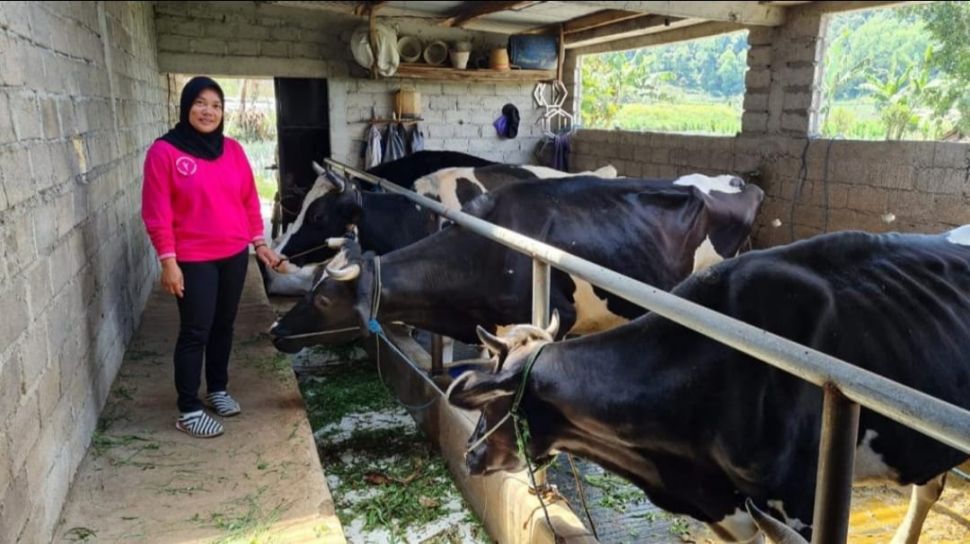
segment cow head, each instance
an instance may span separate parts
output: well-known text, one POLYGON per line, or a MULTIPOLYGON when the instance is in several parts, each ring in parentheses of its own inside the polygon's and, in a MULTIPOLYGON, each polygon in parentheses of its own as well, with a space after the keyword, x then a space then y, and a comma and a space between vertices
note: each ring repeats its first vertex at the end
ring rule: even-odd
POLYGON ((314 164, 319 176, 314 188, 308 196, 301 215, 294 228, 280 247, 280 253, 295 256, 290 259, 294 265, 301 266, 309 262, 322 262, 334 256, 336 250, 323 246, 322 241, 339 236, 348 230, 349 225, 355 225, 359 222, 362 212, 362 193, 355 183, 347 181, 335 173, 325 170, 314 164))
MULTIPOLYGON (((529 325, 517 325, 501 337, 492 335, 479 326, 477 330, 479 338, 492 354, 495 362, 493 372, 468 371, 459 376, 449 387, 446 396, 451 404, 467 410, 481 410, 481 415, 474 431, 468 440, 468 449, 465 456, 467 469, 471 475, 485 475, 502 470, 511 471, 522 470, 526 461, 519 456, 514 425, 511 417, 506 417, 514 407, 514 398, 519 387, 524 386, 523 381, 526 364, 532 354, 542 346, 553 341, 559 327, 559 312, 554 312, 549 326, 545 329, 529 325)), ((532 452, 530 446, 530 454, 545 455, 546 451, 532 452)))
POLYGON ((370 300, 369 292, 372 287, 372 254, 362 254, 359 244, 351 238, 328 239, 329 246, 340 248, 336 256, 315 276, 311 290, 271 328, 270 332, 275 347, 282 352, 294 353, 309 345, 342 343, 358 337, 366 330, 366 321, 370 316, 370 300), (366 290, 369 296, 360 297, 357 292, 362 289, 366 290))

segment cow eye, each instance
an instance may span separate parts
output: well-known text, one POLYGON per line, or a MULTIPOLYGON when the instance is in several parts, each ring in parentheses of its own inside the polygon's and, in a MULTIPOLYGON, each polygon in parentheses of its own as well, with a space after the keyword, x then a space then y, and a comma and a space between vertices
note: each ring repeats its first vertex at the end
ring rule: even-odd
POLYGON ((323 295, 317 295, 315 302, 317 306, 323 307, 327 307, 331 305, 331 300, 327 297, 323 295))

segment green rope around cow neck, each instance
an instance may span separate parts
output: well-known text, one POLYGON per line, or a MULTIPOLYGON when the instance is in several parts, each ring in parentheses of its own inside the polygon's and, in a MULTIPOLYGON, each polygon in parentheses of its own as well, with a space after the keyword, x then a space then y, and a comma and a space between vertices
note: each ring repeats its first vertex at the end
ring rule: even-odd
POLYGON ((527 418, 521 413, 519 409, 525 393, 527 382, 537 358, 549 343, 542 345, 531 354, 527 360, 520 383, 509 412, 513 420, 513 424, 516 436, 517 447, 519 455, 526 460, 527 465, 531 466, 531 461, 528 455, 526 446, 530 437, 530 433, 527 418))

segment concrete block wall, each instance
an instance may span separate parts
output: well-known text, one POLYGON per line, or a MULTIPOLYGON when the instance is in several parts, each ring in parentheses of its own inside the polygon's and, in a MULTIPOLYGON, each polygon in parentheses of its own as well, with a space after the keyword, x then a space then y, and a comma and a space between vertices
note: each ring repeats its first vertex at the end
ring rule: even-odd
MULTIPOLYGON (((360 155, 372 110, 380 118, 390 118, 394 92, 403 87, 416 89, 422 96, 422 127, 427 148, 462 151, 498 161, 517 163, 533 163, 532 155, 541 135, 534 122, 539 113, 532 100, 533 83, 453 82, 392 79, 372 80, 352 58, 349 45, 353 30, 366 23, 366 19, 323 10, 301 10, 243 2, 196 3, 166 2, 156 4, 160 70, 174 73, 261 77, 314 77, 327 79, 330 105, 331 147, 334 158, 353 164, 361 164, 360 155), (522 115, 518 138, 507 140, 498 138, 492 125, 506 103, 514 103, 522 115)), ((505 42, 506 36, 418 25, 405 19, 381 17, 380 21, 396 28, 399 35, 417 36, 425 43, 434 38, 449 42, 461 40, 472 41, 474 51, 486 51, 505 42)))
MULTIPOLYGON (((574 138, 572 170, 584 170, 611 161, 624 176, 674 177, 694 172, 712 174, 737 173, 760 185, 767 194, 753 234, 756 247, 768 247, 827 232, 846 230, 920 232, 933 233, 970 223, 970 145, 963 143, 896 141, 854 141, 814 138, 812 122, 819 100, 818 76, 823 68, 825 10, 865 7, 863 2, 813 3, 787 9, 786 24, 776 28, 750 27, 748 65, 741 134, 731 137, 590 130, 580 130, 574 138)), ((566 67, 582 62, 573 55, 567 58, 566 67)), ((567 70, 567 76, 577 82, 574 70, 567 70)))
POLYGON ((157 266, 139 218, 142 163, 145 149, 164 128, 164 88, 156 66, 153 12, 149 4, 118 2, 0 2, 0 314, 0 497, 0 542, 49 542, 72 478, 86 450, 112 382, 154 281, 157 266))

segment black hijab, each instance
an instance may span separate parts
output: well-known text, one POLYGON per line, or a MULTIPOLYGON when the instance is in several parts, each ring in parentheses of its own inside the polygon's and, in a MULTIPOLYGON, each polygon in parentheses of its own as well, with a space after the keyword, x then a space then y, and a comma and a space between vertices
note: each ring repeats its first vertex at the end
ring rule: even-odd
POLYGON ((216 129, 210 133, 204 134, 193 128, 189 122, 189 112, 194 102, 203 90, 210 89, 215 91, 224 105, 224 94, 220 86, 213 79, 203 76, 199 76, 190 80, 183 88, 180 99, 180 119, 176 126, 158 139, 169 143, 178 149, 195 157, 210 160, 214 160, 222 156, 224 139, 223 133, 224 123, 224 117, 216 129))

